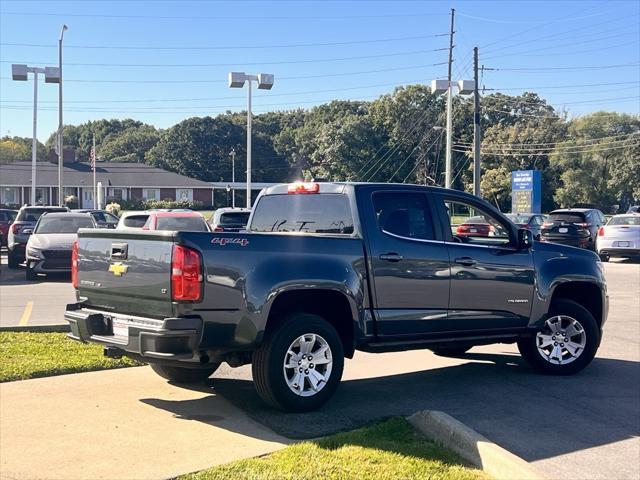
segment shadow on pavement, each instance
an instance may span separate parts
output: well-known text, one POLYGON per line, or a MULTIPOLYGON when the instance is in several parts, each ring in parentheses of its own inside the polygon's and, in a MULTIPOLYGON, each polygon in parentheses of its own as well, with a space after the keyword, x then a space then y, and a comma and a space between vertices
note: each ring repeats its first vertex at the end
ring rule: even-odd
POLYGON ((25 273, 25 267, 20 265, 18 269, 9 269, 6 265, 2 265, 2 270, 0 276, 0 285, 36 285, 44 283, 71 283, 71 277, 70 273, 57 273, 45 275, 38 275, 37 280, 26 280, 25 273))
MULTIPOLYGON (((640 363, 610 359, 596 359, 583 373, 568 377, 545 376, 536 374, 523 365, 520 356, 471 353, 465 356, 471 362, 461 365, 379 378, 344 381, 331 401, 320 410, 303 414, 288 414, 274 410, 264 405, 255 392, 251 381, 243 379, 212 378, 207 385, 193 388, 199 391, 220 394, 236 406, 242 408, 252 418, 284 436, 297 439, 312 438, 359 427, 395 415, 405 416, 424 409, 442 410, 526 460, 533 461, 623 440, 640 435, 640 363)), ((150 404, 170 411, 177 415, 208 423, 215 420, 216 410, 209 396, 199 400, 186 402, 147 400, 150 404)))

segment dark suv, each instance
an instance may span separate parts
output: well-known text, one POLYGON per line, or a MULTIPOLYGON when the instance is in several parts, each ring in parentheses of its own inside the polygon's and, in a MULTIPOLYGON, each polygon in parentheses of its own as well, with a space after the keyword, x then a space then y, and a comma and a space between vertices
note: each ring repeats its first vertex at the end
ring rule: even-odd
POLYGON ((560 209, 552 211, 542 226, 540 241, 557 243, 586 249, 595 250, 596 239, 599 228, 605 224, 606 220, 604 215, 600 210, 583 208, 573 208, 569 209, 560 209))
POLYGON ((17 268, 19 264, 25 261, 25 251, 27 242, 34 229, 37 222, 41 215, 46 212, 66 212, 70 210, 65 207, 43 206, 23 206, 18 213, 8 232, 8 266, 11 270, 17 268))

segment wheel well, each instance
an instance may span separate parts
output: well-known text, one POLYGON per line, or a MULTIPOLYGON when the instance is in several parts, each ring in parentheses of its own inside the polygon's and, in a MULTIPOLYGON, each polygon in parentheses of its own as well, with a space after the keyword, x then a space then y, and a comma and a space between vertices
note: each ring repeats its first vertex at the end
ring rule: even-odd
POLYGON ((574 301, 586 309, 592 314, 599 326, 602 326, 602 295, 599 287, 592 283, 586 282, 570 282, 559 285, 555 289, 552 298, 551 303, 556 300, 561 299, 565 299, 574 301))
POLYGON ((352 358, 354 353, 354 321, 349 303, 344 294, 331 290, 317 290, 312 291, 298 290, 281 293, 275 300, 270 310, 266 328, 266 334, 274 328, 290 314, 301 312, 314 314, 322 317, 334 327, 342 340, 344 352, 347 358, 352 358))

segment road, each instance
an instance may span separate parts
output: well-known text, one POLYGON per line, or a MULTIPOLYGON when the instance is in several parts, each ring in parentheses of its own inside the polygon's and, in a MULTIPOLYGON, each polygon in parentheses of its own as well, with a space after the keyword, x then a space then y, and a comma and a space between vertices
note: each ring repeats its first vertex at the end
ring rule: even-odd
MULTIPOLYGON (((605 265, 611 305, 603 341, 596 360, 581 374, 569 377, 551 377, 534 374, 523 364, 513 345, 499 345, 474 348, 465 356, 456 359, 437 357, 428 350, 374 355, 358 352, 355 358, 346 362, 344 381, 334 398, 319 411, 304 415, 279 413, 265 407, 253 391, 249 366, 236 369, 222 367, 206 385, 193 389, 199 400, 183 399, 179 390, 173 399, 153 379, 153 373, 146 367, 137 375, 121 372, 102 372, 71 376, 78 380, 68 380, 65 389, 70 400, 82 394, 87 375, 110 377, 96 395, 109 396, 114 385, 121 392, 135 390, 140 394, 114 403, 101 403, 103 417, 115 416, 124 421, 145 421, 145 410, 138 408, 145 398, 158 399, 147 403, 177 419, 190 412, 190 419, 212 428, 221 428, 213 419, 219 414, 218 400, 222 397, 235 407, 237 422, 246 416, 280 435, 290 438, 308 438, 356 427, 393 415, 407 415, 422 409, 442 410, 459 419, 500 445, 529 461, 550 479, 640 479, 640 289, 640 264, 626 261, 616 261, 605 265)), ((28 301, 34 302, 31 322, 59 322, 65 304, 73 298, 71 285, 59 281, 36 283, 25 288, 23 280, 3 269, 0 290, 3 322, 17 322, 28 301)), ((35 379, 29 388, 43 411, 56 411, 56 403, 65 401, 61 396, 45 401, 47 390, 38 391, 43 381, 35 379)), ((71 433, 82 436, 84 426, 66 417, 63 426, 50 437, 52 443, 63 441, 71 433)), ((100 445, 104 450, 116 449, 118 435, 113 435, 100 445)), ((60 456, 66 453, 51 446, 39 450, 60 456)), ((180 421, 165 424, 166 431, 179 427, 180 421)), ((3 405, 7 403, 8 385, 3 386, 3 405)), ((224 427, 234 430, 228 417, 224 427)), ((30 448, 17 441, 14 448, 30 448)), ((132 459, 132 471, 136 471, 136 458, 132 459)), ((1 436, 11 440, 12 436, 5 431, 1 436)), ((146 448, 154 448, 152 438, 146 448)), ((148 444, 141 440, 140 449, 148 444)))

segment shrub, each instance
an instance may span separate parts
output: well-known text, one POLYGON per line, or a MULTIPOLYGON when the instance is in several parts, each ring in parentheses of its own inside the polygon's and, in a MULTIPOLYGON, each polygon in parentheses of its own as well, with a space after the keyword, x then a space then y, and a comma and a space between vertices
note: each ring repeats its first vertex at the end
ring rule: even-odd
POLYGON ((111 202, 105 206, 105 210, 110 213, 114 215, 119 216, 121 209, 121 205, 115 202, 111 202))
POLYGON ((66 206, 71 209, 77 209, 78 207, 78 198, 74 195, 69 195, 64 198, 65 207, 66 206))

